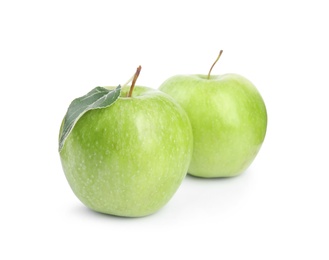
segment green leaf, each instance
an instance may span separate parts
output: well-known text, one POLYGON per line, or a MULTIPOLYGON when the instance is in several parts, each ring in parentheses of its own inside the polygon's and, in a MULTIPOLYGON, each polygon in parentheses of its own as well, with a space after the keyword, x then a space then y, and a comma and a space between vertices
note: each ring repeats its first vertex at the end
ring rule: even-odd
POLYGON ((69 135, 77 122, 87 111, 95 109, 99 109, 108 107, 112 105, 117 100, 120 95, 121 91, 121 85, 112 90, 107 89, 102 87, 97 87, 92 90, 84 96, 74 99, 71 103, 64 118, 63 123, 62 130, 59 137, 59 153, 64 145, 65 140, 69 135))

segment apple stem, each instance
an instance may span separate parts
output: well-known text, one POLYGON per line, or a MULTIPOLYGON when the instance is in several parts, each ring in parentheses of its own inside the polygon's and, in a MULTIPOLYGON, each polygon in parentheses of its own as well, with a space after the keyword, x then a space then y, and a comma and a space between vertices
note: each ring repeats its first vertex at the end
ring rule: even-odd
POLYGON ((221 56, 223 52, 223 50, 220 50, 219 54, 217 58, 213 64, 212 65, 210 69, 208 74, 207 79, 210 79, 210 75, 213 68, 221 56))
MULTIPOLYGON (((142 67, 140 66, 139 65, 132 79, 132 83, 129 91, 127 95, 127 97, 132 97, 132 93, 136 82, 139 75, 142 67)), ((129 79, 129 82, 127 84, 131 81, 129 79)))

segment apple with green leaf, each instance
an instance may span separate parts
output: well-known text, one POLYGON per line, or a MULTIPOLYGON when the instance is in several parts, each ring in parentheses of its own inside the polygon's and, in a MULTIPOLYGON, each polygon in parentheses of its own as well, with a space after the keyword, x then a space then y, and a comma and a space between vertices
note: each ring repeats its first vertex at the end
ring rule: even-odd
POLYGON ((207 75, 177 75, 168 79, 160 86, 160 90, 172 96, 184 109, 187 113, 191 122, 194 140, 192 159, 187 173, 195 176, 207 178, 220 177, 229 177, 236 176, 245 171, 252 162, 260 149, 265 137, 267 125, 267 114, 264 102, 260 94, 254 85, 248 79, 236 74, 211 75, 212 69, 222 54, 222 50, 207 75))
POLYGON ((131 87, 97 87, 84 96, 73 101, 70 106, 61 126, 59 141, 59 150, 62 166, 68 182, 76 196, 88 207, 96 211, 119 216, 134 217, 144 216, 154 213, 166 204, 174 194, 186 175, 192 154, 192 129, 188 118, 184 110, 168 95, 160 91, 135 85, 141 67, 138 67, 132 81, 131 87))

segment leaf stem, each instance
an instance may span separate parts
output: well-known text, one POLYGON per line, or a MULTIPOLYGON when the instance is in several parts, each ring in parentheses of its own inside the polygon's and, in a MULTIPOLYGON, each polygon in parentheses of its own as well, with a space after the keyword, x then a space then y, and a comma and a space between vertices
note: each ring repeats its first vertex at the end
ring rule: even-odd
POLYGON ((139 75, 142 67, 140 66, 139 65, 132 79, 132 83, 129 91, 127 95, 127 97, 132 97, 132 93, 136 82, 139 75))
POLYGON ((126 83, 121 86, 123 87, 127 86, 133 79, 134 77, 134 74, 126 83))
POLYGON ((220 50, 219 54, 217 58, 211 67, 208 74, 207 79, 210 79, 210 75, 213 68, 219 59, 223 52, 223 50, 220 50))

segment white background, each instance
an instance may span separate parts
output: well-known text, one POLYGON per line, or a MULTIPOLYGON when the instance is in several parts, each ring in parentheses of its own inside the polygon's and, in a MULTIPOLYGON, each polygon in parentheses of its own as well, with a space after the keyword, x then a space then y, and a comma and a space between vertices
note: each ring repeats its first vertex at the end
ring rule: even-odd
POLYGON ((0 2, 0 60, 1 112, 0 217, 0 259, 318 259, 329 259, 329 151, 328 94, 329 42, 328 35, 329 21, 327 1, 314 0, 310 1, 241 1, 169 1, 35 1, 5 1, 0 2), (220 48, 225 51, 212 73, 217 74, 232 72, 244 75, 256 85, 266 102, 269 118, 267 135, 263 147, 251 167, 242 175, 236 178, 207 180, 187 177, 171 201, 155 215, 136 219, 113 217, 92 212, 82 205, 70 189, 61 167, 57 147, 57 139, 60 123, 71 100, 98 86, 122 84, 132 75, 139 64, 143 67, 138 84, 156 88, 168 77, 177 74, 207 73, 220 48))

